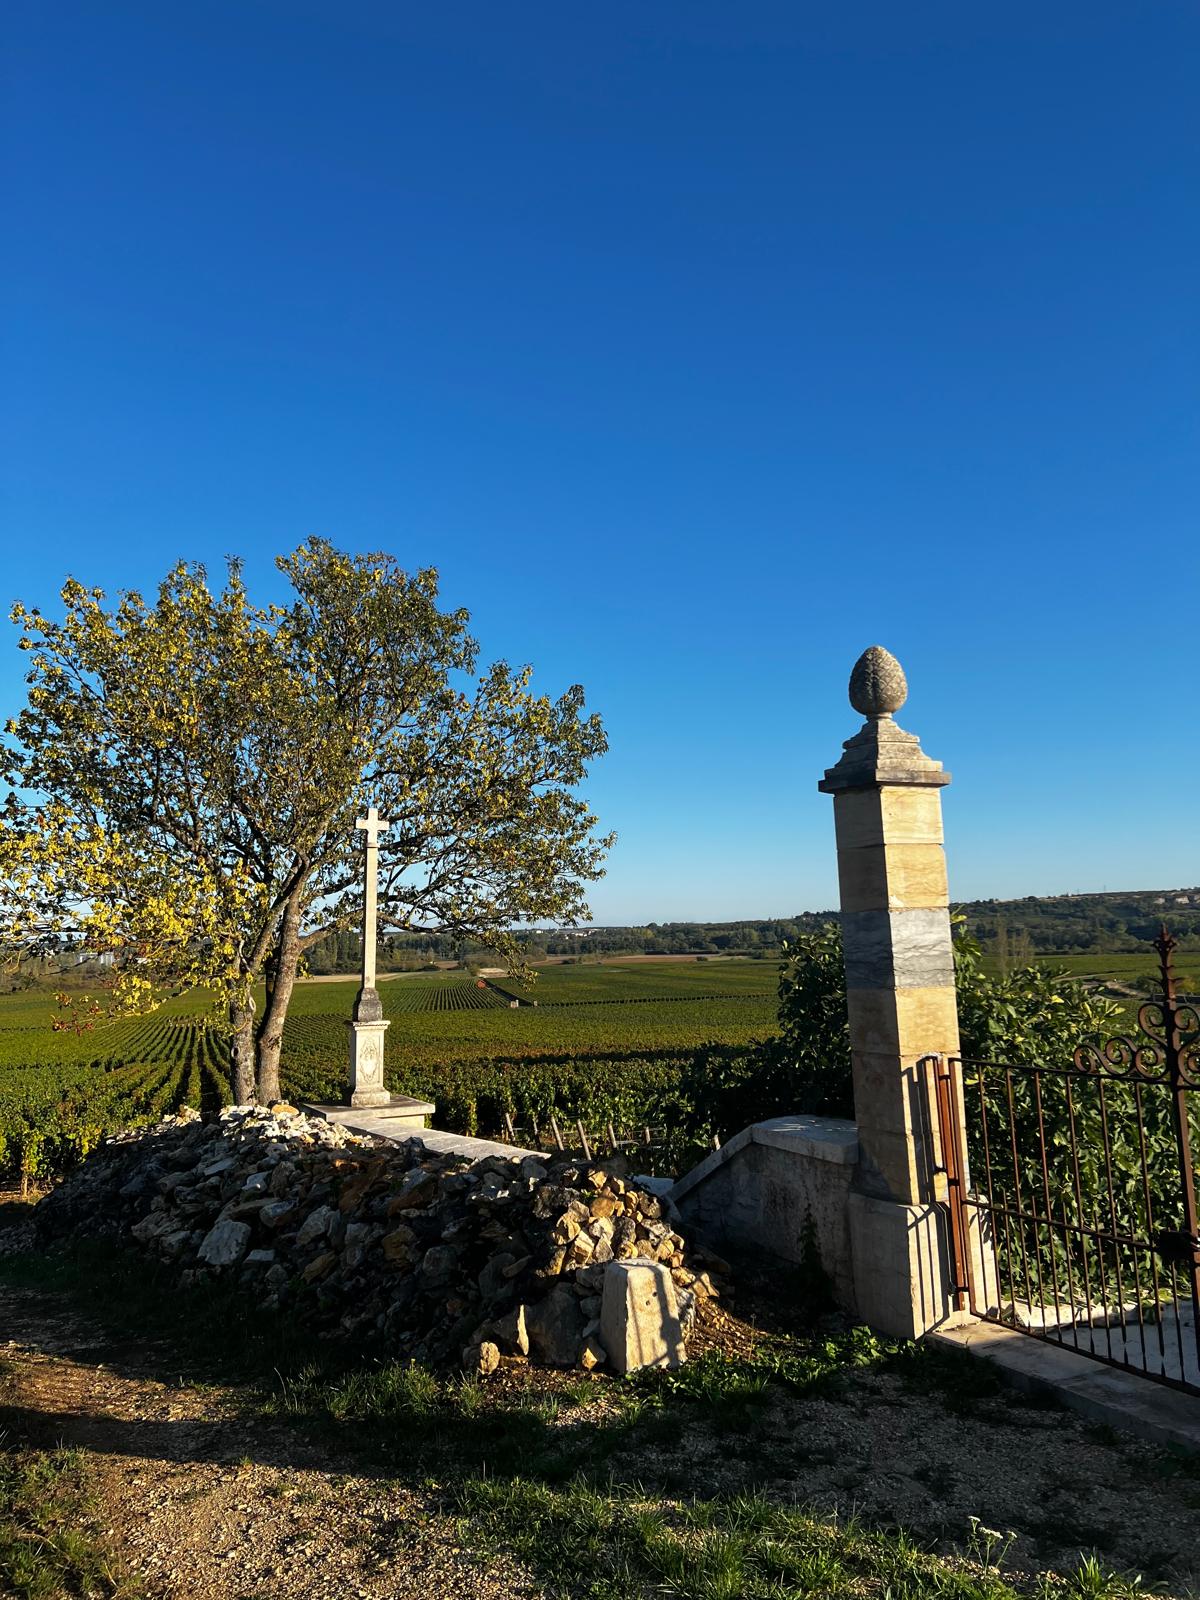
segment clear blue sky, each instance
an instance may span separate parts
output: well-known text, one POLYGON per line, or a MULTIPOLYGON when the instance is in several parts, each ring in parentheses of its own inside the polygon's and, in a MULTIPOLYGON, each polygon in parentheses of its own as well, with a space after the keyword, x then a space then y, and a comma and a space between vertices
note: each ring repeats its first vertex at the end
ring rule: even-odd
MULTIPOLYGON (((953 893, 965 897, 1197 883, 1197 444, 1200 11, 1187 3, 789 3, 423 4, 353 0, 17 1, 7 10, 3 599, 51 604, 64 572, 109 588, 151 586, 174 559, 245 554, 252 581, 270 582, 270 557, 311 533, 441 569, 446 601, 469 606, 485 655, 534 662, 546 690, 582 681, 613 746, 587 792, 620 841, 592 904, 598 921, 783 914, 836 901, 831 805, 814 784, 856 726, 844 682, 861 648, 881 641, 902 658, 912 691, 901 719, 956 776, 945 798, 953 893)), ((20 662, 11 636, 0 644, 0 709, 20 698, 20 662)))

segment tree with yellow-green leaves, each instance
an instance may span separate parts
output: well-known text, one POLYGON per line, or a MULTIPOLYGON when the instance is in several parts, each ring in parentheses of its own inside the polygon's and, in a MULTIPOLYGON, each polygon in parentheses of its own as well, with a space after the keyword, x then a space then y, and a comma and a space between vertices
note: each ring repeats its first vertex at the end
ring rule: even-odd
POLYGON ((357 924, 362 908, 362 835, 354 828, 359 809, 374 803, 390 825, 380 842, 380 930, 436 929, 483 941, 521 963, 513 928, 544 919, 571 925, 587 916, 583 886, 600 876, 610 842, 575 789, 607 742, 578 685, 554 700, 532 692, 530 671, 498 662, 480 674, 466 611, 440 611, 435 570, 406 573, 387 555, 350 556, 312 538, 277 564, 293 589, 288 604, 252 605, 236 560, 220 593, 210 589, 204 567, 180 563, 165 578, 153 603, 131 591, 109 606, 102 591, 67 582, 62 621, 19 605, 12 612, 29 658, 27 705, 7 726, 1 774, 11 789, 0 817, 0 943, 15 951, 42 951, 66 936, 115 959, 107 1010, 134 1012, 151 1006, 164 987, 210 986, 228 1012, 234 1100, 277 1099, 284 1022, 303 950, 328 933, 357 924))

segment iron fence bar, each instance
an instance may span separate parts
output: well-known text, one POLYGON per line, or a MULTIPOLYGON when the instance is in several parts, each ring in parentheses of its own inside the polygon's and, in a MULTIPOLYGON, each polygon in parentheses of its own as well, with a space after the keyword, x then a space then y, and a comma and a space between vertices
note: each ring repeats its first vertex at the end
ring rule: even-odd
POLYGON ((1190 1129, 1186 1091, 1187 1085, 1182 1071, 1180 1034, 1172 955, 1177 943, 1164 926, 1155 944, 1159 951, 1167 1070, 1172 1090, 1172 1114, 1179 1159, 1185 1230, 1188 1242, 1188 1267, 1193 1311, 1193 1334, 1200 1368, 1200 1251, 1190 1129))
MULTIPOLYGON (((1008 1111, 1008 1122, 1014 1186, 1018 1210, 1023 1210, 1023 1202, 1021 1190, 1019 1160, 1016 1137, 1016 1117, 1011 1077, 1011 1073, 1006 1069, 1006 1087, 1008 1111)), ((1022 1219, 1018 1235, 1021 1247, 1022 1281, 1029 1296, 1031 1289, 1031 1280, 1029 1272, 1024 1220, 1022 1219)), ((1040 1297, 1040 1277, 1039 1279, 1039 1301, 1040 1297)))
MULTIPOLYGON (((1134 1099, 1137 1118, 1146 1235, 1148 1240, 1154 1240, 1153 1206, 1149 1178, 1149 1153, 1146 1138, 1142 1088, 1139 1083, 1135 1086, 1134 1099)), ((1160 1371, 1166 1373, 1166 1348, 1161 1311, 1162 1291, 1158 1268, 1157 1252, 1151 1247, 1149 1254, 1151 1276, 1155 1306, 1160 1308, 1157 1317, 1157 1331, 1160 1371)), ((1177 1306, 1175 1319, 1177 1334, 1181 1334, 1177 1306)), ((1180 1370, 1183 1370, 1182 1342, 1180 1341, 1180 1370)))
MULTIPOLYGON (((1102 1134, 1110 1219, 1114 1238, 1114 1263, 1119 1310, 1123 1312, 1125 1303, 1124 1281, 1121 1269, 1121 1258, 1115 1240, 1117 1230, 1115 1192, 1113 1178, 1107 1098, 1104 1080, 1100 1079, 1098 1085, 1102 1134)), ((1123 1317, 1121 1325, 1121 1340, 1127 1363, 1128 1359, 1128 1338, 1123 1317)), ((1106 1280, 1104 1280, 1105 1312, 1109 1315, 1106 1280)), ((1141 1314, 1139 1305, 1139 1319, 1141 1314)))
MULTIPOLYGON (((1076 1304, 1076 1300, 1072 1267, 1072 1257, 1067 1232, 1069 1228, 1065 1198, 1062 1202, 1062 1225, 1067 1277, 1069 1302, 1073 1308, 1076 1304)), ((1072 1317, 1071 1327, 1074 1346, 1078 1351, 1079 1345, 1078 1323, 1076 1319, 1072 1317)))
MULTIPOLYGON (((987 1112, 987 1102, 982 1071, 977 1076, 979 1092, 985 1163, 985 1175, 989 1206, 994 1214, 995 1206, 990 1141, 987 1112)), ((1008 1273, 1010 1302, 1015 1299, 1011 1247, 1011 1234, 1006 1216, 1004 1220, 1005 1238, 1004 1262, 1008 1273)), ((997 1274, 997 1290, 1003 1288, 997 1274)))
MULTIPOLYGON (((1073 1181, 1078 1213, 1082 1219, 1084 1211, 1081 1176, 1079 1163, 1076 1121, 1071 1081, 1068 1077, 1065 1086, 1070 1132, 1070 1142, 1073 1170, 1073 1181)), ((1086 1237, 1081 1236, 1082 1271, 1088 1315, 1089 1325, 1094 1324, 1094 1313, 1092 1302, 1090 1276, 1088 1265, 1086 1237)), ((1103 1278, 1103 1265, 1101 1261, 1101 1281, 1103 1278)))
POLYGON ((1041 1076, 1034 1079, 1035 1100, 1038 1122, 1038 1134, 1042 1176, 1043 1196, 1045 1201, 1047 1238, 1056 1309, 1061 1303, 1061 1299, 1056 1258, 1049 1171, 1046 1150, 1045 1125, 1041 1089, 1041 1076))
MULTIPOLYGON (((1102 1322, 1108 1350, 1108 1359, 1116 1365, 1124 1364, 1113 1354, 1112 1319, 1108 1303, 1108 1272, 1107 1259, 1103 1248, 1105 1236, 1097 1232, 1100 1268, 1099 1289, 1102 1322)), ((1093 1205, 1092 1214, 1095 1227, 1099 1229, 1099 1210, 1093 1205)), ((1113 1239, 1115 1261, 1117 1254, 1117 1241, 1113 1239)))

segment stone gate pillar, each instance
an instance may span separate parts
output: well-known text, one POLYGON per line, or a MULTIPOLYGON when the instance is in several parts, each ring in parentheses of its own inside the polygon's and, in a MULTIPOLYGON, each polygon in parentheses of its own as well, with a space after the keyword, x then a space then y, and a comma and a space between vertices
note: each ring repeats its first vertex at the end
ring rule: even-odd
POLYGON ((855 1297, 859 1316, 882 1332, 910 1338, 970 1316, 955 1309, 943 1212, 934 1202, 931 1158, 936 1138, 915 1063, 928 1053, 958 1054, 959 1042, 940 793, 951 777, 892 718, 908 696, 901 665, 886 650, 874 645, 856 662, 849 684, 850 702, 867 720, 817 787, 834 797, 847 999, 859 1157, 850 1199, 850 1231, 855 1297))

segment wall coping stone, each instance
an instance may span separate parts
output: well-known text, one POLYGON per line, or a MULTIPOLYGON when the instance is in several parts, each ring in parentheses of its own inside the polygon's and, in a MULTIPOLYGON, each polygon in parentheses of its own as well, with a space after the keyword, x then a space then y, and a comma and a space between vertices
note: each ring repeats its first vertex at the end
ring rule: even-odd
POLYGON ((677 1202, 732 1159, 740 1151, 752 1143, 780 1149, 801 1157, 852 1167, 858 1161, 858 1138, 856 1124, 851 1120, 804 1114, 790 1114, 763 1121, 743 1129, 678 1180, 670 1191, 670 1198, 677 1202))

